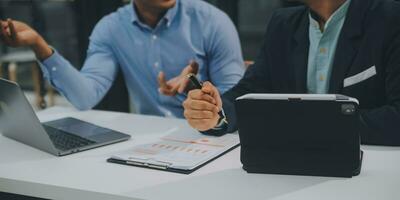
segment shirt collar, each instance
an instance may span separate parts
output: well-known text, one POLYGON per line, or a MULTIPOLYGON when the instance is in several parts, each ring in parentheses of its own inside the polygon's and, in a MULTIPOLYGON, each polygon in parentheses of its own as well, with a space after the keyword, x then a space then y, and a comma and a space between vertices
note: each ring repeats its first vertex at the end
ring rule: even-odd
MULTIPOLYGON (((344 4, 339 7, 330 17, 325 24, 324 30, 325 30, 329 29, 327 28, 334 25, 341 21, 344 17, 345 18, 348 11, 351 0, 347 0, 344 4)), ((319 27, 319 24, 317 20, 315 20, 319 17, 314 12, 310 10, 309 16, 310 22, 313 26, 319 27)))
MULTIPOLYGON (((169 9, 162 19, 159 21, 165 20, 166 22, 167 27, 171 26, 170 25, 174 19, 176 15, 178 10, 179 2, 181 0, 176 0, 175 6, 169 9)), ((140 20, 134 7, 134 1, 136 0, 131 0, 131 4, 132 6, 130 10, 131 12, 131 21, 132 23, 136 23, 143 24, 140 20)))
POLYGON ((179 4, 179 0, 176 0, 175 6, 174 7, 169 9, 165 15, 164 18, 167 22, 167 23, 168 28, 173 21, 176 16, 178 9, 179 4))

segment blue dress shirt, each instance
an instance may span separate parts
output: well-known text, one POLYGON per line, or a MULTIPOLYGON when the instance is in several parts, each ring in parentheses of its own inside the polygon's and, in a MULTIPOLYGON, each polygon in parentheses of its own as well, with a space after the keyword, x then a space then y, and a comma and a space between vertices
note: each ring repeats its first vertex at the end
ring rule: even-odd
POLYGON ((323 33, 320 29, 319 23, 314 19, 310 13, 309 17, 310 21, 309 28, 309 38, 310 42, 308 64, 307 83, 308 93, 312 93, 323 94, 328 92, 329 88, 329 84, 332 68, 333 62, 335 55, 337 43, 343 26, 350 3, 350 0, 347 0, 339 9, 335 11, 325 24, 323 33))
POLYGON ((228 16, 221 11, 209 4, 198 0, 177 0, 176 5, 168 11, 155 28, 152 28, 140 21, 132 4, 126 5, 115 12, 105 17, 97 24, 92 33, 86 59, 83 68, 79 71, 74 67, 56 51, 52 56, 40 63, 45 78, 76 107, 82 110, 91 109, 102 99, 111 86, 119 68, 123 72, 131 101, 137 113, 164 116, 183 117, 182 101, 186 98, 181 94, 174 97, 164 96, 158 92, 158 84, 157 77, 160 71, 164 71, 167 79, 175 78, 193 59, 199 63, 199 78, 203 81, 211 81, 218 89, 222 93, 234 86, 241 78, 244 72, 244 67, 240 43, 236 29, 228 16))

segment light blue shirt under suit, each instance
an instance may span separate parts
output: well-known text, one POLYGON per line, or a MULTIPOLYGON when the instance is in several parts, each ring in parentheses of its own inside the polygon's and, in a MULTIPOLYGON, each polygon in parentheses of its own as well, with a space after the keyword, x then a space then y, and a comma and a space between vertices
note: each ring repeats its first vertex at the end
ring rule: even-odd
POLYGON ((350 4, 350 0, 347 0, 340 8, 335 11, 325 24, 324 28, 324 32, 321 31, 319 23, 313 17, 311 12, 309 16, 310 21, 309 30, 309 36, 310 44, 309 51, 308 64, 307 83, 308 93, 324 94, 328 92, 329 88, 329 83, 334 59, 337 45, 343 25, 345 21, 347 12, 350 4))

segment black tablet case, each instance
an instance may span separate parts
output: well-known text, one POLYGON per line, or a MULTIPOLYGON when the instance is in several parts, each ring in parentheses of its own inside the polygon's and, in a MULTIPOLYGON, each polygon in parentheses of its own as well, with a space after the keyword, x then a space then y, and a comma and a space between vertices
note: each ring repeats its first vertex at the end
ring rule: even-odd
POLYGON ((270 100, 242 99, 237 101, 235 105, 238 117, 238 123, 241 146, 241 161, 245 170, 250 173, 263 173, 297 175, 325 176, 336 177, 351 177, 359 174, 361 169, 362 157, 362 153, 360 150, 360 137, 358 132, 359 122, 359 115, 356 103, 349 102, 318 100, 308 100, 306 101, 298 99, 284 100, 270 100), (354 112, 348 113, 345 110, 350 104, 355 108, 354 112))

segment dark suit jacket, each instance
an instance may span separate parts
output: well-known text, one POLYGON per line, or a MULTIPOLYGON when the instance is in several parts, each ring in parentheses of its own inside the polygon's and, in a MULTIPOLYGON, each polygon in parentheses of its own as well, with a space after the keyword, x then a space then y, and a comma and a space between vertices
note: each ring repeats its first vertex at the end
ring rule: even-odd
MULTIPOLYGON (((329 93, 342 94, 357 98, 360 103, 360 110, 362 127, 360 133, 363 144, 392 145, 400 145, 400 3, 392 0, 352 0, 337 46, 330 83, 329 93), (344 79, 361 73, 375 66, 376 70, 376 75, 348 87, 344 87, 344 79)), ((233 88, 223 95, 224 108, 229 123, 227 132, 232 132, 236 130, 237 126, 234 102, 236 97, 249 93, 307 93, 307 71, 309 40, 309 9, 304 6, 299 7, 280 9, 273 15, 266 33, 265 41, 255 65, 250 66, 242 80, 233 88)))

